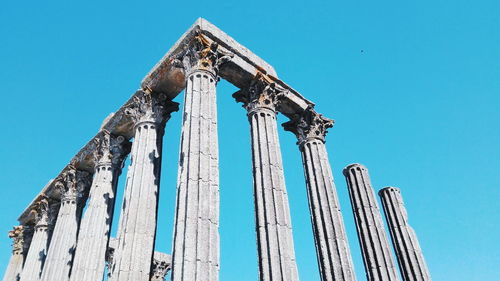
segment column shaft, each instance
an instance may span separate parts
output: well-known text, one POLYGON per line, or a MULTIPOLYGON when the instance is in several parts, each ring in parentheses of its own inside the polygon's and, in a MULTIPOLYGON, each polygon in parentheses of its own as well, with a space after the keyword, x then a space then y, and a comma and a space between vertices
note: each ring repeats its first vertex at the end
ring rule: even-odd
POLYGON ((162 141, 165 124, 170 112, 176 108, 176 104, 166 101, 164 96, 156 93, 139 92, 135 101, 126 112, 135 122, 135 133, 131 153, 131 163, 128 169, 125 191, 118 232, 117 248, 114 254, 112 280, 127 281, 149 281, 155 240, 161 165, 162 141))
POLYGON ((20 277, 21 271, 22 273, 23 263, 23 255, 14 253, 11 256, 6 272, 4 276, 3 281, 18 281, 20 277))
POLYGON ((360 243, 364 263, 367 274, 368 281, 398 281, 395 265, 390 250, 386 234, 383 225, 382 219, 373 189, 371 185, 367 169, 363 166, 358 164, 348 165, 344 170, 344 174, 346 178, 349 191, 360 243))
POLYGON ((40 280, 40 277, 44 264, 48 246, 50 242, 49 236, 50 232, 48 228, 51 220, 50 215, 55 215, 55 213, 50 214, 49 207, 47 200, 43 199, 35 204, 35 209, 31 211, 35 218, 35 222, 34 231, 31 242, 24 264, 20 279, 20 281, 36 281, 40 280))
POLYGON ((94 155, 96 166, 93 181, 91 186, 88 206, 83 216, 78 237, 77 246, 70 281, 100 280, 104 277, 105 259, 113 217, 115 198, 115 192, 125 153, 129 150, 129 146, 123 137, 113 137, 108 133, 104 133, 100 139, 96 139, 96 144, 97 148, 94 155))
POLYGON ((298 281, 298 273, 295 258, 291 219, 280 148, 276 120, 276 108, 279 104, 279 97, 284 90, 278 87, 265 75, 259 73, 252 81, 248 88, 242 89, 233 95, 237 102, 242 102, 247 111, 251 129, 254 199, 256 218, 256 227, 259 264, 259 281, 298 281))
POLYGON ((291 281, 298 280, 298 274, 295 259, 290 213, 284 176, 276 122, 275 112, 264 110, 257 110, 249 114, 251 129, 252 151, 255 202, 256 214, 258 250, 259 254, 260 280, 265 281, 291 281))
POLYGON ((54 229, 41 277, 41 281, 65 281, 69 280, 76 244, 80 221, 81 214, 84 203, 83 193, 87 190, 91 179, 89 173, 71 168, 64 172, 60 178, 56 180, 55 187, 61 192, 61 204, 54 229))
POLYGON ((393 244, 396 254, 400 270, 404 281, 430 281, 431 279, 428 269, 415 232, 408 222, 407 212, 399 189, 392 187, 387 187, 379 191, 379 194, 389 228, 393 244))
POLYGON ((183 65, 186 77, 185 103, 184 108, 178 175, 177 197, 173 243, 172 264, 172 281, 219 281, 219 173, 216 94, 217 74, 220 66, 231 58, 232 54, 219 50, 218 45, 202 35, 198 33, 179 63, 183 65))
POLYGON ((350 252, 342 216, 327 154, 324 143, 319 140, 313 140, 305 143, 302 148, 302 155, 308 190, 308 194, 309 202, 312 218, 313 231, 315 235, 316 246, 322 281, 346 281, 356 280, 350 252))
POLYGON ((356 279, 340 207, 331 169, 325 145, 325 140, 327 129, 333 126, 334 121, 315 112, 313 108, 309 108, 299 113, 291 120, 283 124, 285 130, 293 132, 297 137, 302 156, 313 229, 321 278, 322 281, 355 281, 356 279))
POLYGON ((177 203, 174 232, 172 281, 209 281, 218 280, 219 272, 219 178, 216 93, 216 78, 213 72, 197 69, 188 76, 185 94, 184 117, 182 128, 181 145, 177 192, 177 203))

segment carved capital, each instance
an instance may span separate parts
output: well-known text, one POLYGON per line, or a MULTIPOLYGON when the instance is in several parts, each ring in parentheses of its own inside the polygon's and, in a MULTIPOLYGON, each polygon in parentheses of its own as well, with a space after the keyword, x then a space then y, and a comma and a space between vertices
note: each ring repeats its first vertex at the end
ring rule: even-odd
POLYGON ((139 91, 133 98, 132 102, 125 106, 125 114, 131 118, 134 121, 135 127, 141 123, 148 122, 158 124, 163 124, 169 119, 172 112, 178 111, 178 103, 168 100, 166 95, 162 93, 139 91))
POLYGON ((325 142, 325 137, 327 133, 327 129, 333 127, 334 120, 329 119, 324 117, 316 112, 310 107, 298 115, 297 113, 290 121, 283 124, 282 125, 286 131, 290 131, 294 133, 297 137, 299 146, 308 140, 315 139, 325 142))
POLYGON ((97 167, 104 165, 111 165, 114 169, 118 168, 119 169, 123 166, 123 162, 126 156, 130 151, 131 144, 125 137, 121 136, 115 136, 106 131, 104 131, 101 137, 93 139, 97 148, 93 151, 93 155, 96 166, 97 167))
POLYGON ((168 255, 162 253, 156 252, 155 251, 151 271, 151 276, 150 280, 153 281, 164 281, 167 274, 170 269, 171 265, 171 257, 168 255))
POLYGON ((194 70, 201 70, 209 72, 215 77, 217 76, 221 65, 231 60, 234 54, 221 50, 216 42, 211 41, 200 33, 198 33, 190 43, 185 53, 172 62, 178 67, 182 67, 184 70, 187 78, 194 70))
POLYGON ((284 94, 285 90, 277 85, 270 79, 266 76, 260 73, 258 73, 247 88, 241 89, 237 92, 233 94, 233 98, 238 102, 242 102, 244 107, 250 113, 259 109, 268 109, 275 112, 280 105, 281 99, 284 94))
POLYGON ((70 168, 62 173, 55 181, 55 187, 61 195, 61 202, 64 204, 68 203, 73 204, 79 203, 80 200, 88 190, 91 183, 91 174, 85 171, 78 170, 74 167, 70 167, 70 168))
POLYGON ((18 255, 23 254, 23 253, 26 247, 25 246, 25 239, 27 238, 29 239, 26 234, 27 230, 27 227, 23 226, 15 226, 14 225, 13 230, 9 231, 8 236, 9 234, 9 238, 13 239, 12 250, 13 255, 18 255))
POLYGON ((50 222, 49 203, 47 198, 42 198, 34 203, 31 210, 31 215, 34 219, 35 225, 35 231, 39 230, 41 229, 46 230, 50 222))

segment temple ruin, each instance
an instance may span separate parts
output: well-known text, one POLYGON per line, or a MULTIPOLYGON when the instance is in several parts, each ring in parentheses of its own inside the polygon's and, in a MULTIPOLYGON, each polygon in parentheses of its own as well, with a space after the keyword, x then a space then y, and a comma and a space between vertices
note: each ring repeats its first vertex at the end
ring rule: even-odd
MULTIPOLYGON (((278 133, 277 114, 282 114, 290 119, 282 126, 297 137, 297 144, 302 157, 321 281, 355 281, 356 277, 346 232, 325 144, 326 132, 334 122, 315 111, 314 104, 278 77, 273 67, 206 20, 199 18, 144 78, 139 88, 127 102, 104 121, 99 131, 40 192, 18 218, 19 224, 8 234, 13 240, 13 251, 3 281, 96 281, 105 279, 115 281, 138 281, 163 280, 169 270, 173 281, 219 281, 219 171, 216 92, 218 79, 224 79, 240 89, 232 95, 244 108, 248 117, 251 139, 256 232, 260 281, 299 281, 295 254, 291 219, 278 133), (180 109, 174 100, 183 90, 184 97, 183 119, 178 171, 176 207, 172 254, 155 252, 155 244, 163 137, 169 117, 180 109), (118 221, 113 221, 116 189, 124 162, 129 154, 131 161, 127 171, 123 203, 118 221), (110 237, 111 225, 118 223, 118 232, 115 238, 110 237)), ((365 167, 355 164, 345 170, 368 279, 372 281, 392 281, 399 279, 374 192, 365 167)), ((383 206, 404 280, 431 280, 414 232, 407 224, 406 213, 398 190, 389 188, 381 191, 383 206)))

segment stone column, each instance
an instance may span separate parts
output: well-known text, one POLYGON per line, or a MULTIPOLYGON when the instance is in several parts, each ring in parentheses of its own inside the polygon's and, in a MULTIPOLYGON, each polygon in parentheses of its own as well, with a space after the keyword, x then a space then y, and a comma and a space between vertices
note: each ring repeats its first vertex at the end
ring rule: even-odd
POLYGON ((25 260, 20 279, 22 281, 36 281, 40 280, 41 272, 44 266, 48 246, 50 243, 51 226, 55 223, 55 217, 57 216, 58 204, 52 203, 54 204, 49 205, 48 199, 44 198, 36 202, 31 212, 31 216, 33 216, 35 221, 34 230, 30 245, 25 260))
POLYGON ((104 276, 105 258, 112 223, 115 200, 115 194, 119 176, 123 165, 123 161, 130 149, 130 143, 122 136, 114 136, 109 133, 104 131, 100 138, 95 139, 96 148, 94 154, 95 171, 90 193, 88 206, 83 216, 78 237, 76 250, 70 280, 75 281, 101 280, 104 276))
POLYGON ((217 45, 198 35, 183 58, 182 64, 186 75, 186 84, 180 153, 177 189, 177 198, 173 242, 173 252, 172 281, 215 281, 219 279, 219 173, 216 94, 216 87, 218 67, 230 58, 230 54, 221 54, 217 45))
POLYGON ((394 262, 390 250, 387 237, 384 229, 382 219, 374 191, 371 184, 367 168, 359 164, 351 164, 344 169, 343 172, 346 178, 359 239, 360 244, 368 281, 397 281, 398 279, 394 262))
POLYGON ((280 90, 263 75, 258 75, 248 88, 236 92, 233 96, 238 102, 242 102, 247 110, 251 129, 254 195, 255 205, 257 242, 259 262, 259 281, 298 281, 298 273, 295 258, 291 219, 284 175, 276 121, 276 107, 279 101, 280 90))
POLYGON ((301 152, 305 176, 313 229, 321 278, 322 281, 352 281, 356 280, 351 256, 341 211, 325 144, 327 129, 333 127, 333 121, 322 116, 309 108, 290 121, 283 124, 284 129, 290 131, 297 135, 299 148, 301 152))
POLYGON ((133 102, 127 105, 125 112, 135 124, 135 131, 131 154, 131 163, 128 169, 123 203, 121 212, 117 240, 117 247, 114 254, 112 280, 127 281, 149 281, 156 231, 158 198, 159 194, 163 134, 166 121, 170 118, 170 113, 177 110, 178 104, 168 100, 166 95, 147 91, 139 91, 135 96, 133 102))
POLYGON ((12 249, 12 253, 6 272, 4 276, 3 281, 19 281, 23 266, 25 257, 31 241, 32 232, 32 228, 30 226, 23 225, 19 226, 14 226, 13 230, 9 231, 9 236, 13 241, 12 249))
MULTIPOLYGON (((151 265, 151 274, 150 281, 164 281, 165 276, 171 268, 171 256, 160 252, 155 251, 153 255, 153 261, 151 265)), ((112 277, 112 273, 109 269, 112 267, 114 260, 114 253, 116 246, 117 239, 113 238, 110 238, 108 248, 106 254, 106 266, 108 267, 108 279, 112 277)))
POLYGON ((379 194, 389 228, 393 244, 401 272, 404 281, 432 281, 421 249, 415 232, 408 222, 408 215, 399 189, 394 187, 387 187, 379 191, 379 194))
POLYGON ((78 170, 74 167, 70 167, 55 179, 55 189, 61 194, 61 204, 51 239, 50 244, 41 277, 41 281, 65 281, 69 280, 80 222, 81 213, 86 198, 85 194, 90 186, 91 176, 88 172, 78 170))

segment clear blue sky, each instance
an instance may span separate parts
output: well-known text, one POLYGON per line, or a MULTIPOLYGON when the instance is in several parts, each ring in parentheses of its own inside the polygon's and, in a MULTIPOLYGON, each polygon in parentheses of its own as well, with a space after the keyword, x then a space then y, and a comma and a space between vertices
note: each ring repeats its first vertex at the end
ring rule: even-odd
MULTIPOLYGON (((317 104, 316 109, 337 122, 326 138, 359 281, 366 281, 342 168, 355 161, 368 166, 375 189, 390 185, 401 187, 407 206, 411 223, 416 230, 434 280, 473 281, 497 280, 500 273, 499 211, 500 189, 500 31, 500 2, 492 0, 360 1, 350 1, 199 1, 139 1, 132 3, 125 1, 4 1, 0 6, 0 81, 2 97, 0 183, 0 270, 4 270, 11 251, 7 233, 20 213, 41 189, 97 131, 103 119, 122 104, 139 87, 141 79, 198 16, 206 18, 274 66, 281 78, 317 104)), ((221 194, 221 280, 256 281, 257 268, 251 184, 249 129, 244 110, 231 97, 235 87, 222 81, 218 88, 221 194)), ((300 157, 293 135, 281 130, 280 135, 293 222, 298 265, 302 281, 319 281, 300 157)), ((157 246, 159 250, 170 253, 180 128, 180 114, 175 114, 166 127, 157 246)), ((122 175, 119 188, 121 197, 124 179, 122 175)))

